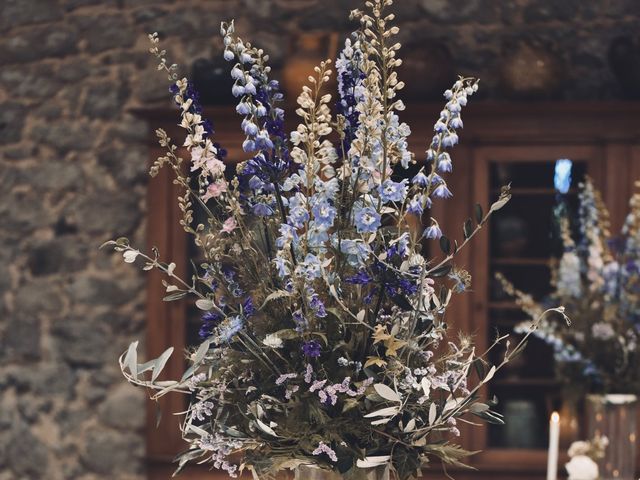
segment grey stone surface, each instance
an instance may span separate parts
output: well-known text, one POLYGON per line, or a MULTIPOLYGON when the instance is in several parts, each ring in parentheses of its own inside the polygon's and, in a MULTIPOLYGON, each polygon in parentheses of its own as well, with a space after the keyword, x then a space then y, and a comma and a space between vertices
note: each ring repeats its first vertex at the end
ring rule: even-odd
POLYGON ((90 52, 96 53, 115 48, 123 48, 131 46, 134 42, 136 37, 135 31, 129 27, 128 17, 116 13, 115 15, 106 15, 82 17, 78 19, 82 29, 85 33, 88 44, 88 48, 90 52))
POLYGON ((2 340, 2 346, 5 354, 10 360, 17 361, 27 361, 39 359, 41 355, 41 326, 40 321, 37 317, 30 315, 25 316, 13 316, 8 320, 6 330, 2 340))
POLYGON ((77 244, 77 240, 66 237, 62 237, 36 243, 29 250, 28 266, 34 276, 48 275, 59 273, 68 273, 81 270, 86 264, 86 258, 88 254, 88 249, 86 244, 77 244))
POLYGON ((92 233, 103 233, 105 241, 110 234, 119 236, 129 234, 141 219, 137 204, 137 199, 132 199, 128 191, 111 192, 107 191, 99 191, 86 197, 86 201, 79 205, 74 206, 76 218, 83 230, 92 233))
POLYGON ((16 474, 25 478, 35 479, 46 478, 48 459, 48 454, 46 446, 32 434, 28 428, 21 424, 13 429, 10 442, 7 449, 8 464, 16 474))
POLYGON ((0 105, 0 144, 5 144, 19 141, 21 139, 24 122, 24 118, 26 110, 25 106, 16 102, 5 102, 0 105))
POLYGON ((123 430, 139 430, 143 428, 144 424, 144 418, 139 415, 131 415, 132 412, 144 410, 145 406, 145 396, 142 390, 129 385, 120 385, 112 391, 104 402, 100 406, 98 410, 100 420, 107 426, 123 430))
POLYGON ((116 83, 112 82, 102 82, 97 84, 89 86, 87 92, 83 109, 83 114, 91 118, 112 118, 120 114, 120 106, 125 103, 129 94, 129 90, 125 82, 116 83))
POLYGON ((59 20, 63 13, 58 0, 4 0, 0 4, 0 30, 6 30, 12 27, 36 23, 59 20))
MULTIPOLYGON (((117 368, 117 357, 134 338, 144 338, 144 274, 135 268, 116 268, 121 259, 96 249, 103 241, 123 234, 136 237, 144 245, 145 191, 149 136, 158 125, 130 112, 141 106, 171 106, 166 75, 155 71, 156 60, 148 54, 147 32, 159 30, 171 61, 179 62, 182 73, 188 74, 195 60, 220 55, 219 21, 235 17, 240 35, 268 51, 277 67, 290 57, 291 37, 303 31, 321 29, 345 33, 355 28, 345 14, 362 3, 358 0, 0 0, 0 271, 0 480, 41 478, 79 480, 144 479, 143 391, 126 388, 117 368)), ((595 100, 626 97, 609 67, 607 54, 611 40, 623 34, 639 40, 640 8, 638 0, 594 1, 566 0, 396 0, 394 7, 401 31, 404 52, 430 59, 428 45, 443 44, 451 52, 450 71, 482 77, 480 98, 501 100, 505 95, 499 72, 516 44, 536 44, 561 59, 565 77, 556 98, 595 100)), ((420 84, 424 79, 408 77, 403 80, 420 84)))
POLYGON ((98 154, 98 162, 105 167, 114 178, 119 182, 133 183, 147 180, 148 164, 148 152, 142 148, 131 147, 115 148, 110 146, 98 154))
POLYGON ((70 319, 59 323, 54 327, 53 332, 58 348, 58 354, 68 362, 71 366, 82 367, 99 367, 108 360, 105 353, 109 340, 102 329, 97 326, 90 324, 83 319, 70 319))
POLYGON ((136 435, 107 430, 95 430, 89 433, 85 449, 82 456, 83 462, 87 467, 91 471, 101 474, 138 473, 139 469, 139 463, 138 459, 142 456, 143 450, 138 438, 136 435))
POLYGON ((90 125, 86 123, 80 123, 70 120, 63 120, 52 123, 48 122, 46 123, 40 122, 35 125, 31 133, 33 140, 41 142, 54 148, 61 153, 65 153, 74 150, 87 150, 92 146, 96 132, 90 128, 90 125))
POLYGON ((15 306, 17 311, 24 315, 38 315, 58 313, 63 305, 59 285, 45 279, 34 279, 20 286, 15 295, 15 306))

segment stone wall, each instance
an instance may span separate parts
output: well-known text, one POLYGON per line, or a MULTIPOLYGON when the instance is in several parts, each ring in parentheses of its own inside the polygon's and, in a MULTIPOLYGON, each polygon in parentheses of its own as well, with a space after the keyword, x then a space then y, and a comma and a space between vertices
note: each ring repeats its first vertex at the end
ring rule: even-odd
MULTIPOLYGON (((0 4, 0 326, 0 479, 138 479, 144 475, 143 394, 123 384, 115 360, 133 338, 144 337, 144 276, 132 267, 97 249, 103 241, 120 235, 130 236, 137 245, 144 245, 146 171, 148 126, 127 113, 130 108, 166 99, 166 82, 147 52, 146 32, 159 31, 172 58, 188 62, 220 53, 218 22, 236 15, 239 32, 267 48, 278 66, 284 63, 291 33, 312 29, 347 30, 346 12, 360 3, 346 0, 48 0, 3 0, 0 4)), ((636 0, 397 0, 398 19, 404 27, 403 37, 417 45, 445 45, 458 72, 483 76, 487 97, 502 98, 499 62, 520 44, 540 46, 560 60, 565 79, 555 94, 563 98, 609 98, 621 95, 607 64, 606 53, 612 38, 638 27, 640 6, 636 0)))

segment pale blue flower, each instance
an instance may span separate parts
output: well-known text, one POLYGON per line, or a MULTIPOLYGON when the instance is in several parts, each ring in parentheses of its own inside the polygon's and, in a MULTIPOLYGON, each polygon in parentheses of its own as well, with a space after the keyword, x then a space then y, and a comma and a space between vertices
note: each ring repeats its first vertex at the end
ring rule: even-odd
POLYGON ((308 280, 312 280, 321 277, 321 268, 320 259, 315 255, 310 253, 305 256, 304 262, 301 263, 296 270, 300 274, 304 276, 308 280))
POLYGON ((419 217, 422 216, 423 211, 423 207, 422 203, 421 196, 415 195, 410 201, 407 209, 409 213, 411 213, 419 217))
POLYGON ((290 209, 288 219, 289 223, 297 228, 302 228, 309 219, 309 215, 308 211, 304 208, 299 206, 290 209))
POLYGON ((442 232, 437 222, 433 219, 432 220, 432 224, 423 232, 423 236, 426 238, 431 239, 438 239, 442 236, 442 232))
POLYGON ((219 340, 222 342, 229 342, 236 334, 242 330, 243 326, 243 319, 240 315, 236 315, 227 319, 220 327, 218 332, 219 340))
POLYGON ((332 206, 326 201, 320 201, 315 204, 312 208, 312 214, 313 212, 315 223, 327 229, 333 226, 335 218, 337 214, 336 208, 332 206))
POLYGON ((400 182, 395 182, 391 180, 386 180, 379 188, 379 192, 381 200, 385 203, 390 202, 402 202, 404 199, 407 193, 406 179, 404 179, 400 182))
POLYGON ((250 120, 246 118, 241 122, 241 127, 244 132, 247 136, 252 137, 258 134, 259 130, 258 126, 250 120))
POLYGON ((286 262, 284 258, 278 256, 274 260, 274 262, 278 271, 278 274, 281 278, 287 276, 289 273, 289 269, 286 262))
POLYGON ((445 183, 442 183, 434 190, 433 195, 438 198, 442 198, 444 199, 451 198, 453 195, 451 191, 448 188, 445 183))
POLYGON ((311 221, 309 224, 308 230, 306 234, 307 236, 308 243, 311 248, 319 248, 323 247, 328 240, 329 236, 327 232, 327 228, 323 225, 319 224, 315 221, 311 221))
POLYGON ((355 214, 355 225, 358 233, 371 233, 376 231, 381 225, 381 218, 377 211, 372 207, 362 207, 357 210, 355 214))
POLYGON ((457 115, 453 117, 450 122, 450 126, 455 129, 462 128, 463 128, 463 122, 460 116, 461 115, 457 115))
POLYGON ((568 192, 571 186, 571 179, 572 161, 568 159, 560 159, 555 162, 554 185, 555 187, 560 193, 565 194, 568 192))
POLYGON ((459 139, 457 134, 454 132, 448 132, 444 137, 442 141, 442 145, 445 147, 451 147, 455 146, 458 142, 459 139))
POLYGON ((438 157, 438 170, 441 172, 451 172, 452 170, 452 161, 450 155, 446 152, 442 152, 438 157))
POLYGON ((245 102, 240 102, 236 107, 236 112, 241 115, 245 116, 250 114, 251 112, 251 106, 249 103, 245 102))
MULTIPOLYGON (((364 264, 367 260, 370 254, 369 246, 364 242, 360 240, 343 239, 340 243, 340 250, 346 255, 347 261, 351 266, 358 267, 364 264)), ((334 237, 334 243, 337 243, 337 237, 334 237)))
POLYGON ((283 246, 292 242, 296 243, 298 240, 298 235, 296 231, 295 227, 292 226, 285 223, 282 223, 279 228, 280 235, 276 241, 278 248, 283 248, 283 246))
POLYGON ((428 182, 428 177, 421 171, 414 176, 412 180, 412 184, 417 185, 424 188, 428 185, 429 181, 428 182))

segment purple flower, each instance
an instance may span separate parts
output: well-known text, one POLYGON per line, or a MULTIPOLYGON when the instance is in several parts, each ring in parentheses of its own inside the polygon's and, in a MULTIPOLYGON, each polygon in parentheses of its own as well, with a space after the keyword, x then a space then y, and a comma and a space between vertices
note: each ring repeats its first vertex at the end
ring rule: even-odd
POLYGON ((199 333, 200 338, 205 339, 209 337, 213 334, 213 330, 221 323, 222 317, 219 313, 215 312, 206 312, 202 317, 202 324, 199 333))
POLYGON ((372 207, 363 207, 356 211, 355 218, 355 225, 358 233, 369 233, 376 232, 381 225, 381 218, 377 211, 372 207))
POLYGON ((312 358, 316 358, 320 357, 321 353, 321 346, 319 342, 315 340, 309 340, 311 341, 304 342, 302 346, 302 350, 305 356, 312 358))
POLYGON ((371 283, 372 279, 370 275, 365 271, 363 270, 352 276, 345 279, 346 284, 347 283, 359 285, 365 285, 371 283))
POLYGON ((256 203, 258 204, 254 205, 252 209, 254 214, 257 216, 263 217, 267 217, 273 215, 274 213, 273 209, 269 206, 263 203, 256 203))
POLYGON ((312 455, 317 456, 322 454, 326 454, 333 462, 337 462, 338 460, 335 451, 323 442, 319 442, 318 446, 312 453, 312 455))

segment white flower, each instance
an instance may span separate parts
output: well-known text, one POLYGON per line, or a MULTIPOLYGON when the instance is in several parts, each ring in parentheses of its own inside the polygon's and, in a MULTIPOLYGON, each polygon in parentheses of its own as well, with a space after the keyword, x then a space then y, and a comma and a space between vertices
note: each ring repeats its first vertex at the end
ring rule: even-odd
POLYGON ((264 345, 275 349, 280 348, 283 346, 283 342, 281 338, 276 334, 269 334, 264 338, 263 343, 264 345))
POLYGON ((596 480, 599 475, 598 465, 590 458, 584 455, 576 455, 565 466, 569 476, 569 480, 596 480))

